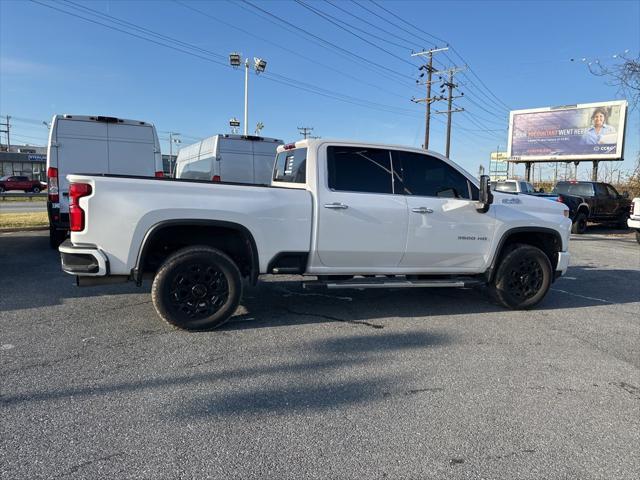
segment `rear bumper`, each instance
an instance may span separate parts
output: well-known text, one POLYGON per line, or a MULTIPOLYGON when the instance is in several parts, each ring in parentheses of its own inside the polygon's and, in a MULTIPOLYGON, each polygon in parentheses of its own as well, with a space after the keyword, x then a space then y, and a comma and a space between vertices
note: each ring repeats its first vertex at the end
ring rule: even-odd
POLYGON ((63 271, 72 275, 85 276, 104 276, 109 275, 109 263, 107 258, 97 247, 87 246, 74 246, 68 238, 59 248, 61 256, 61 262, 63 271))
POLYGON ((627 224, 629 228, 638 229, 640 229, 640 219, 633 219, 629 218, 627 221, 627 224))
POLYGON ((560 276, 565 274, 568 268, 570 260, 570 252, 558 252, 558 260, 556 268, 556 277, 560 276))

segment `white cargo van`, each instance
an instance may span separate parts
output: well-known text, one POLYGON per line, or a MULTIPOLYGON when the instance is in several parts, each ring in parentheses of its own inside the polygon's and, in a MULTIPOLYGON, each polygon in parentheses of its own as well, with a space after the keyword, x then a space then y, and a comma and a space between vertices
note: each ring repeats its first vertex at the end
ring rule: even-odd
POLYGON ((66 236, 69 228, 69 188, 66 175, 74 173, 116 174, 157 177, 163 175, 161 150, 158 137, 154 125, 145 121, 128 120, 103 116, 65 115, 54 115, 51 126, 47 152, 48 210, 50 229, 50 242, 52 247, 56 248, 66 236))
POLYGON ((226 134, 218 134, 191 145, 181 148, 178 154, 176 162, 176 178, 256 184, 270 185, 277 147, 284 144, 283 140, 254 136, 246 136, 226 134))

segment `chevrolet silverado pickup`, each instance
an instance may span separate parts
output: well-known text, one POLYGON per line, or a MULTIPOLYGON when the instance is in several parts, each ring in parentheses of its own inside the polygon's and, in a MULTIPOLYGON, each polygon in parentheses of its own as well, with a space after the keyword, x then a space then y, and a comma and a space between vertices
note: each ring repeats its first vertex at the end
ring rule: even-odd
POLYGON ((571 226, 566 205, 533 197, 490 192, 489 176, 482 176, 480 182, 449 159, 429 151, 399 146, 318 139, 308 139, 278 147, 270 186, 111 175, 69 174, 70 237, 60 248, 63 271, 77 276, 79 286, 132 280, 141 286, 144 277, 152 278, 151 297, 159 317, 180 328, 195 330, 215 328, 231 318, 241 300, 243 281, 255 283, 261 274, 298 274, 306 277, 304 287, 331 288, 487 287, 491 295, 506 308, 530 309, 544 298, 552 282, 566 271, 569 261, 568 245, 571 226))

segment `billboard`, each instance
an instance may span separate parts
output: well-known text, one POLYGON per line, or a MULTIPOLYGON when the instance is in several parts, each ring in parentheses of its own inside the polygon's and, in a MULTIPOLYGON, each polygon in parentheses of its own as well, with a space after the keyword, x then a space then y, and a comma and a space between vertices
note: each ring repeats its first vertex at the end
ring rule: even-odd
POLYGON ((508 148, 508 155, 512 161, 563 161, 586 160, 622 160, 623 151, 627 101, 604 102, 512 111, 510 113, 508 148))

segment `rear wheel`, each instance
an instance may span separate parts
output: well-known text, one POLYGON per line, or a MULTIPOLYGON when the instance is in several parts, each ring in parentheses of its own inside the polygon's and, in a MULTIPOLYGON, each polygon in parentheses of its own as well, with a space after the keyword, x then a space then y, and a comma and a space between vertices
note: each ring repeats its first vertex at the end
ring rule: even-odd
POLYGON ((545 296, 551 284, 552 274, 552 266, 546 254, 538 248, 530 245, 514 244, 502 258, 490 287, 491 292, 495 299, 505 307, 515 309, 529 309, 538 304, 545 296))
POLYGON ((242 285, 240 272, 232 259, 219 250, 204 246, 185 248, 171 255, 159 269, 153 282, 151 294, 154 306, 160 317, 167 322, 179 328, 189 330, 204 330, 216 328, 226 322, 237 309, 242 293, 242 285))
POLYGON ((41 191, 39 187, 34 187, 32 190, 32 192, 36 194, 39 193, 41 192, 39 191, 41 191))
POLYGON ((587 226, 587 215, 583 212, 579 212, 574 219, 572 226, 571 232, 575 234, 582 234, 586 232, 587 226))

